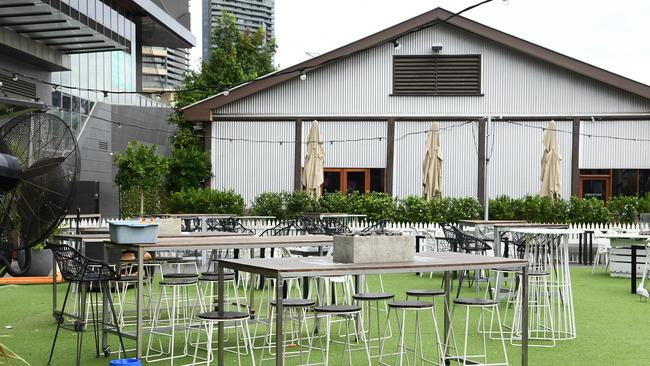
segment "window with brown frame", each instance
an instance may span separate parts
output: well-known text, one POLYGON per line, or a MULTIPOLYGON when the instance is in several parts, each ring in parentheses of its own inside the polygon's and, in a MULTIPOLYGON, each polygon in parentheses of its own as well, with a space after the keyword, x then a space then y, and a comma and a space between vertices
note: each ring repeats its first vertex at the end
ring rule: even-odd
POLYGON ((444 96, 481 95, 481 55, 406 55, 393 57, 393 95, 434 95, 444 96))
POLYGON ((340 191, 348 193, 355 192, 368 193, 372 191, 379 192, 384 192, 384 179, 385 169, 363 168, 324 168, 324 182, 322 186, 323 193, 340 191))

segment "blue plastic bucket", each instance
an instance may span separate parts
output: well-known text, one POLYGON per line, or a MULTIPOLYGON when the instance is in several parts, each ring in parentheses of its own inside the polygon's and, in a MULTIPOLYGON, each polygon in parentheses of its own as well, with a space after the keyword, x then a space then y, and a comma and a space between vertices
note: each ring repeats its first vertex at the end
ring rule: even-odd
POLYGON ((125 365, 132 366, 142 366, 142 364, 140 360, 134 358, 131 358, 127 359, 121 359, 111 360, 109 364, 109 366, 127 366, 125 365))

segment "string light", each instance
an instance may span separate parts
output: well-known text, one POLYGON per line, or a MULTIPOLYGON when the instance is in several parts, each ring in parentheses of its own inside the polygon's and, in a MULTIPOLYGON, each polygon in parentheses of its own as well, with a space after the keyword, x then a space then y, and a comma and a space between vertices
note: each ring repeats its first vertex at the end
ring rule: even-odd
POLYGON ((223 92, 223 93, 224 96, 228 96, 230 92, 229 89, 230 88, 226 88, 223 92))
POLYGON ((300 72, 300 76, 299 77, 301 81, 305 81, 307 77, 307 76, 304 70, 300 72))
POLYGON ((102 91, 103 93, 104 98, 108 98, 109 96, 109 95, 108 91, 102 91))
POLYGON ((399 50, 401 48, 401 44, 396 40, 393 40, 392 43, 393 45, 395 50, 399 50))
POLYGON ((18 78, 18 74, 14 73, 12 77, 13 82, 14 81, 18 81, 19 77, 18 78))

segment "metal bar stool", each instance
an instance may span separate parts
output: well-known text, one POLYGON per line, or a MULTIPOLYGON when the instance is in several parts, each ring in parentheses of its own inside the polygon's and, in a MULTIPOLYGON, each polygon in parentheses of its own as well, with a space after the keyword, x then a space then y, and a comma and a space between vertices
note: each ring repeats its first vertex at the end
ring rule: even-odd
MULTIPOLYGON (((300 349, 294 352, 284 352, 283 357, 299 355, 302 362, 303 352, 303 347, 311 345, 310 330, 306 318, 306 314, 308 309, 315 305, 315 301, 308 299, 284 299, 282 303, 286 313, 281 315, 283 323, 286 320, 291 321, 290 332, 285 331, 283 339, 283 347, 294 346, 300 349), (301 333, 304 326, 307 339, 307 345, 302 345, 301 333), (287 333, 290 336, 287 338, 287 333)), ((259 365, 262 365, 265 360, 275 360, 275 357, 263 358, 266 350, 270 356, 274 356, 273 347, 275 343, 272 339, 274 332, 275 317, 279 316, 276 312, 276 300, 272 299, 271 302, 270 324, 263 348, 261 353, 259 365)))
POLYGON ((241 355, 249 355, 252 366, 255 366, 255 362, 248 323, 249 318, 249 314, 241 312, 229 312, 217 311, 198 314, 200 326, 195 345, 195 348, 191 365, 202 365, 200 364, 210 365, 214 359, 212 352, 212 335, 214 331, 214 327, 220 323, 235 323, 236 338, 236 347, 227 347, 223 350, 230 352, 234 352, 237 356, 237 363, 241 366, 241 355), (197 361, 200 342, 201 331, 204 326, 207 334, 207 338, 205 343, 206 355, 205 359, 197 361), (239 339, 243 337, 243 350, 239 339))
POLYGON ((413 365, 426 363, 437 365, 443 365, 442 361, 444 357, 444 352, 441 341, 439 329, 436 318, 433 303, 420 301, 410 301, 397 301, 388 303, 389 313, 386 319, 386 325, 390 320, 390 313, 394 311, 399 331, 399 336, 398 340, 397 351, 389 354, 385 354, 383 343, 380 348, 379 365, 388 365, 382 361, 383 357, 393 355, 397 358, 399 355, 399 366, 403 365, 405 358, 408 365, 408 358, 407 351, 413 352, 413 365), (424 345, 422 341, 420 313, 425 312, 430 314, 434 326, 438 356, 436 361, 425 358, 424 351, 424 345), (405 325, 407 321, 407 313, 414 313, 415 317, 415 323, 413 347, 408 349, 405 345, 406 334, 405 325), (400 311, 402 314, 400 319, 400 311))
MULTIPOLYGON (((366 310, 361 312, 362 320, 367 325, 366 330, 368 335, 366 338, 369 344, 369 349, 380 348, 383 343, 384 335, 381 330, 380 309, 380 301, 383 301, 386 306, 386 310, 388 314, 388 308, 387 301, 394 299, 394 294, 380 292, 378 293, 360 293, 352 295, 357 305, 361 305, 362 309, 366 310), (372 338, 371 332, 372 330, 372 302, 374 304, 377 334, 376 338, 372 338), (377 340, 377 345, 373 347, 371 343, 377 340)), ((387 322, 385 332, 389 332, 385 337, 389 339, 392 337, 392 332, 389 321, 387 322)))
MULTIPOLYGON (((214 304, 215 310, 219 310, 216 305, 218 297, 215 290, 215 287, 218 283, 218 273, 214 272, 202 272, 198 279, 201 291, 201 294, 207 307, 211 306, 211 304, 214 304)), ((235 273, 229 272, 231 273, 224 273, 224 288, 225 292, 224 299, 224 304, 235 304, 237 312, 239 310, 241 305, 238 291, 238 287, 235 280, 235 273), (231 287, 235 297, 231 297, 231 287)))
POLYGON ((174 363, 174 359, 188 355, 187 345, 189 338, 189 332, 195 309, 197 302, 201 310, 203 310, 203 304, 196 278, 174 278, 160 281, 161 291, 158 302, 154 311, 145 359, 149 362, 154 362, 166 360, 170 360, 172 366, 174 363), (174 349, 176 336, 176 328, 181 325, 183 328, 184 345, 182 354, 176 354, 174 349), (159 339, 159 349, 153 349, 152 344, 155 335, 168 338, 168 344, 167 351, 163 350, 162 340, 159 339), (161 316, 161 310, 163 302, 164 297, 169 319, 164 320, 161 316), (191 300, 189 289, 193 287, 197 295, 196 300, 191 300), (169 334, 160 329, 161 323, 165 323, 165 329, 169 329, 169 334), (170 288, 172 292, 171 299, 167 297, 167 292, 170 288), (154 350, 159 352, 153 355, 149 353, 154 350), (167 302, 171 300, 171 307, 167 302))
MULTIPOLYGON (((502 328, 500 315, 498 310, 499 302, 495 300, 475 298, 458 298, 454 300, 455 307, 452 310, 451 318, 453 319, 453 312, 457 306, 463 306, 466 308, 465 329, 463 343, 463 355, 458 354, 459 349, 455 346, 457 355, 452 355, 448 354, 449 347, 449 343, 445 344, 444 358, 445 364, 449 361, 455 361, 462 365, 503 366, 508 366, 508 360, 505 342, 502 328), (483 353, 474 355, 468 354, 469 329, 470 309, 480 309, 479 322, 482 324, 481 329, 485 329, 485 314, 486 310, 492 310, 497 317, 497 322, 499 326, 500 335, 499 340, 501 342, 504 358, 504 362, 488 362, 487 355, 487 341, 489 338, 487 332, 479 332, 482 336, 483 353)), ((449 342, 450 337, 446 338, 449 342)))
MULTIPOLYGON (((551 307, 551 298, 548 281, 549 273, 540 271, 529 271, 528 303, 529 311, 528 331, 529 347, 554 347, 556 343, 555 331, 553 315, 551 307)), ((518 292, 516 299, 510 339, 512 345, 519 346, 521 339, 521 294, 518 292)))
POLYGON ((320 316, 326 318, 325 344, 323 347, 322 336, 315 336, 311 338, 312 343, 309 350, 307 360, 307 365, 322 364, 326 366, 329 365, 329 356, 331 333, 331 324, 334 317, 343 317, 345 322, 346 331, 344 333, 344 347, 339 364, 341 364, 347 349, 349 362, 349 366, 353 366, 350 337, 356 335, 357 340, 362 342, 365 350, 369 366, 371 365, 370 355, 368 345, 363 327, 363 323, 360 320, 361 307, 354 305, 329 305, 325 306, 318 306, 314 307, 315 315, 315 321, 318 322, 320 316), (319 338, 320 348, 323 360, 321 363, 310 363, 311 354, 314 347, 313 343, 315 338, 319 338), (350 321, 353 325, 354 329, 354 333, 350 333, 350 321))

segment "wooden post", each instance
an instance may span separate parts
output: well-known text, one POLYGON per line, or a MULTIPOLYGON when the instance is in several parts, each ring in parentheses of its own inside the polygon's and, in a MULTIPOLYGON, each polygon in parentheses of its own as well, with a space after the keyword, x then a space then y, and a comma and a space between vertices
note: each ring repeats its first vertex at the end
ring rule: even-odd
POLYGON ((295 139, 294 168, 294 190, 297 191, 301 190, 301 178, 302 170, 301 166, 302 158, 302 126, 303 122, 302 119, 295 119, 295 139))
POLYGON ((385 181, 385 192, 389 194, 389 195, 393 195, 394 191, 393 183, 394 169, 394 158, 395 136, 395 120, 396 119, 392 118, 387 121, 387 138, 386 145, 387 143, 386 154, 385 181))
POLYGON ((579 118, 574 118, 572 126, 572 144, 571 167, 571 196, 578 196, 579 190, 579 167, 580 133, 580 125, 581 123, 579 118))

